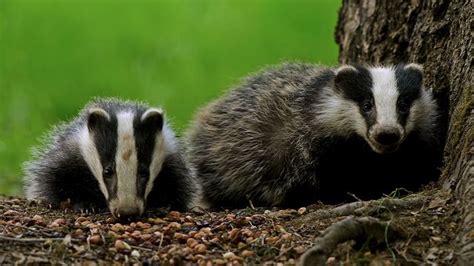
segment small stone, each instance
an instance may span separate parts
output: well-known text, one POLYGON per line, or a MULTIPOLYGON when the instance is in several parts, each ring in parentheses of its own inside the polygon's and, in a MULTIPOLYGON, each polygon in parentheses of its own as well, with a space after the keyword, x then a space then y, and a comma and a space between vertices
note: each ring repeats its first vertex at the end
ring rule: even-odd
POLYGON ((250 257, 255 255, 256 254, 252 251, 248 250, 244 250, 241 252, 241 256, 244 257, 250 257))
POLYGON ((82 225, 80 226, 86 227, 90 224, 92 223, 89 221, 85 221, 79 224, 82 225))
POLYGON ((81 224, 83 222, 89 220, 85 217, 82 217, 82 216, 76 219, 76 221, 77 223, 81 224))
POLYGON ((121 224, 117 223, 115 224, 111 227, 111 230, 115 232, 119 232, 119 233, 124 231, 124 227, 121 224))
POLYGON ((285 234, 282 234, 280 238, 283 240, 291 240, 292 237, 291 234, 287 233, 283 233, 285 234))
POLYGON ((108 231, 107 234, 107 236, 113 239, 119 238, 121 236, 113 231, 108 231))
POLYGON ((234 228, 230 231, 229 232, 229 237, 232 241, 234 239, 238 236, 239 230, 240 229, 234 228))
POLYGON ((137 227, 138 227, 143 230, 151 228, 151 224, 149 223, 137 222, 137 227))
POLYGON ((206 233, 204 234, 208 235, 212 234, 212 232, 211 228, 207 227, 203 227, 205 228, 201 228, 200 231, 206 233))
POLYGON ((177 232, 174 234, 174 238, 184 240, 188 239, 190 237, 186 234, 184 234, 182 233, 177 232))
POLYGON ((141 234, 141 232, 137 230, 135 230, 135 231, 131 233, 131 235, 132 237, 137 239, 140 238, 141 234))
POLYGON ((168 224, 169 228, 172 228, 177 230, 181 229, 181 224, 180 224, 176 222, 172 222, 168 224))
POLYGON ((193 248, 196 253, 201 254, 206 252, 207 248, 207 246, 203 244, 197 244, 197 245, 193 247, 195 248, 193 248))
POLYGON ((298 212, 299 215, 305 214, 304 213, 308 210, 304 207, 300 207, 302 208, 299 208, 297 212, 298 212))
POLYGON ((131 256, 135 258, 139 258, 140 257, 140 253, 136 250, 134 250, 131 252, 131 256))
POLYGON ((93 235, 89 237, 89 243, 92 244, 97 245, 102 243, 102 237, 101 239, 100 235, 93 235))
POLYGON ((71 236, 75 238, 78 238, 83 235, 83 231, 81 229, 77 229, 71 233, 71 236))
POLYGON ((141 237, 142 240, 147 241, 150 239, 151 239, 152 235, 150 234, 142 234, 141 237))
POLYGON ((298 246, 294 248, 295 251, 300 254, 304 253, 306 250, 306 248, 302 246, 298 246))
POLYGON ((196 235, 195 233, 193 237, 197 239, 201 239, 206 237, 206 234, 205 233, 200 231, 201 232, 197 232, 196 235))
POLYGON ((245 228, 241 230, 240 233, 242 235, 248 237, 253 237, 255 233, 251 230, 247 228, 245 228))
POLYGON ((149 223, 157 225, 166 223, 167 222, 160 218, 149 218, 148 221, 149 223))
POLYGON ((190 239, 187 239, 186 243, 188 247, 193 248, 198 244, 198 241, 192 238, 188 238, 190 239))
POLYGON ((131 250, 131 249, 130 245, 125 242, 121 240, 116 240, 114 246, 117 251, 120 251, 131 250))
POLYGON ((42 216, 38 215, 34 215, 32 219, 33 220, 36 222, 43 222, 44 221, 42 216))
POLYGON ((225 265, 226 263, 226 261, 222 259, 214 259, 212 262, 217 265, 225 265))
POLYGON ((62 218, 59 218, 55 220, 51 223, 55 223, 59 225, 64 225, 66 224, 66 220, 62 218))
POLYGON ((223 254, 223 258, 229 260, 234 260, 237 256, 232 252, 227 252, 223 254))
POLYGON ((265 239, 266 243, 271 244, 272 244, 276 243, 279 239, 280 238, 276 236, 274 237, 268 237, 265 239))

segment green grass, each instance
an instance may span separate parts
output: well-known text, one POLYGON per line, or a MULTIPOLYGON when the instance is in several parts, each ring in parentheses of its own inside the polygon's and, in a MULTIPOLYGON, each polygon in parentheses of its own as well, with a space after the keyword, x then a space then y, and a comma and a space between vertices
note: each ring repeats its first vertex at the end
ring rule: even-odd
POLYGON ((334 28, 336 23, 339 1, 329 0, 298 1, 292 0, 262 0, 226 1, 222 0, 154 1, 40 1, 0 0, 0 193, 21 194, 21 163, 30 158, 29 149, 39 143, 38 138, 59 121, 70 119, 94 96, 112 96, 142 100, 164 108, 178 131, 183 131, 198 107, 223 93, 226 88, 237 82, 243 76, 264 66, 288 60, 300 60, 325 64, 336 64, 337 48, 334 39, 334 28))

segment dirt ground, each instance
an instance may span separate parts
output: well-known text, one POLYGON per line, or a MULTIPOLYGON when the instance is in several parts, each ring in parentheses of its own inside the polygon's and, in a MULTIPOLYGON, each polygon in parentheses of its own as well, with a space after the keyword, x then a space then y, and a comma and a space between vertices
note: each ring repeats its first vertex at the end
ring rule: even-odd
POLYGON ((341 207, 317 204, 297 209, 252 209, 224 210, 211 212, 200 210, 183 213, 165 210, 148 211, 141 219, 131 222, 120 222, 113 219, 109 213, 80 213, 65 209, 53 209, 47 206, 17 198, 0 197, 0 264, 25 263, 90 263, 109 264, 113 262, 180 264, 189 263, 204 265, 229 264, 296 264, 303 253, 312 246, 316 238, 333 223, 343 220, 349 215, 376 217, 402 229, 403 236, 394 240, 386 238, 383 242, 364 241, 351 241, 340 244, 327 259, 327 264, 361 264, 372 265, 433 263, 452 264, 456 258, 452 244, 456 234, 458 218, 455 207, 457 203, 450 200, 449 194, 434 190, 414 196, 423 196, 422 204, 395 207, 385 204, 383 199, 369 202, 359 202, 356 209, 343 213, 337 212, 341 207))

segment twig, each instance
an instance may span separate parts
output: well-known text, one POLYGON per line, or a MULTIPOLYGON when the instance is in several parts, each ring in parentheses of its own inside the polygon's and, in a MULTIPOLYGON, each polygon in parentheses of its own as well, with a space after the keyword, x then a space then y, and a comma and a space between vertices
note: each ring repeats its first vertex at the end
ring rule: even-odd
POLYGON ((155 250, 152 249, 138 246, 130 245, 131 248, 139 250, 151 252, 155 250))
POLYGON ((158 250, 160 250, 161 249, 164 237, 164 235, 165 234, 161 233, 161 236, 159 245, 158 250))
POLYGON ((292 246, 288 247, 290 248, 285 249, 281 252, 280 253, 274 260, 277 261, 279 259, 284 255, 294 248, 293 244, 292 246))
POLYGON ((351 193, 346 193, 358 201, 364 201, 355 195, 356 194, 351 193))
MULTIPOLYGON (((63 238, 16 238, 12 237, 0 236, 0 240, 6 241, 25 242, 37 242, 54 241, 62 241, 65 239, 63 238)), ((77 242, 77 240, 71 239, 71 241, 76 242, 77 242)))
POLYGON ((375 240, 381 243, 386 242, 388 245, 388 238, 401 235, 401 231, 397 228, 394 227, 392 223, 382 222, 375 218, 371 217, 355 217, 351 216, 339 222, 335 223, 329 227, 315 240, 315 244, 312 248, 305 252, 300 261, 300 265, 308 266, 309 265, 325 265, 327 259, 338 244, 351 240, 368 239, 375 240))

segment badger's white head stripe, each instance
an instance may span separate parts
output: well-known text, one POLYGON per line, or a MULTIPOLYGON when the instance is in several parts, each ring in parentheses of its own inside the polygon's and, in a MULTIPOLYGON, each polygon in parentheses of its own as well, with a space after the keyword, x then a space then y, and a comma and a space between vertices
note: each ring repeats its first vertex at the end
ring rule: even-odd
POLYGON ((397 101, 399 94, 397 87, 397 83, 394 69, 390 68, 371 68, 370 71, 372 77, 373 83, 372 91, 375 103, 376 110, 377 114, 376 119, 376 124, 387 126, 392 126, 396 127, 398 125, 397 116, 397 101))
POLYGON ((163 163, 165 159, 166 153, 165 155, 164 139, 164 135, 160 132, 158 132, 155 141, 152 157, 150 167, 149 166, 150 177, 147 183, 145 191, 145 198, 147 198, 153 187, 153 184, 156 178, 160 172, 162 168, 163 163))
POLYGON ((137 185, 136 180, 138 164, 134 133, 133 122, 135 116, 133 112, 122 112, 117 114, 117 148, 115 160, 116 165, 117 185, 117 197, 109 203, 111 209, 118 208, 122 209, 133 208, 139 208, 141 213, 143 212, 144 204, 137 196, 137 185))
POLYGON ((110 197, 106 186, 104 182, 102 177, 103 167, 100 160, 99 154, 95 145, 93 137, 87 127, 81 129, 79 133, 79 145, 81 154, 92 173, 98 182, 99 183, 99 187, 103 194, 106 199, 110 197))

